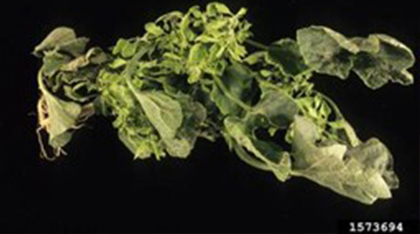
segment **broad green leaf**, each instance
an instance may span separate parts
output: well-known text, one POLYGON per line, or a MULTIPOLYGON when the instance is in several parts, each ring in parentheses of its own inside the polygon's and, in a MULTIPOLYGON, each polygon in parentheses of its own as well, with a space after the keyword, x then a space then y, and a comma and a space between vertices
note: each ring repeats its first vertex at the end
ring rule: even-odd
POLYGON ((316 71, 320 73, 336 76, 343 79, 347 78, 353 66, 352 55, 359 52, 359 48, 354 43, 347 39, 342 35, 328 28, 320 26, 313 26, 301 29, 297 31, 297 41, 302 55, 307 65, 316 71))
POLYGON ((279 41, 272 44, 268 49, 267 57, 269 62, 273 63, 279 66, 286 75, 293 76, 299 75, 299 74, 308 70, 309 69, 304 60, 299 50, 299 47, 295 40, 289 39, 283 39, 279 41))
POLYGON ((296 117, 294 125, 294 136, 292 144, 294 161, 293 168, 293 175, 307 178, 340 194, 366 204, 371 204, 378 199, 386 199, 391 197, 390 189, 395 187, 396 182, 396 178, 393 172, 388 171, 391 157, 385 146, 378 140, 372 139, 353 148, 348 149, 345 145, 331 142, 322 146, 317 146, 316 141, 320 140, 316 129, 316 125, 311 121, 303 117, 296 117), (392 181, 391 187, 386 181, 392 181))
POLYGON ((163 139, 169 139, 174 138, 178 129, 181 125, 183 120, 182 108, 178 101, 175 100, 162 92, 156 91, 139 91, 135 94, 141 105, 149 120, 157 130, 163 139))

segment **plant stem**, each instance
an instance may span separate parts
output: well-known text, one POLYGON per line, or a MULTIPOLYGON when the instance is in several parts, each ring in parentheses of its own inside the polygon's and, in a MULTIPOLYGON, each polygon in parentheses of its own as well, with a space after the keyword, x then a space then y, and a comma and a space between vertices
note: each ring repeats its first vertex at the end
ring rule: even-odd
POLYGON ((235 142, 233 146, 235 151, 240 159, 247 164, 255 168, 265 171, 269 171, 271 170, 269 166, 263 162, 251 156, 240 146, 236 143, 235 142))
POLYGON ((334 111, 336 115, 336 119, 339 120, 344 119, 344 116, 343 115, 337 106, 329 97, 322 93, 318 91, 316 91, 314 92, 321 96, 324 100, 328 102, 334 111))
POLYGON ((269 47, 263 44, 253 40, 249 39, 248 39, 244 41, 246 42, 244 43, 246 43, 256 48, 263 50, 268 50, 269 47))

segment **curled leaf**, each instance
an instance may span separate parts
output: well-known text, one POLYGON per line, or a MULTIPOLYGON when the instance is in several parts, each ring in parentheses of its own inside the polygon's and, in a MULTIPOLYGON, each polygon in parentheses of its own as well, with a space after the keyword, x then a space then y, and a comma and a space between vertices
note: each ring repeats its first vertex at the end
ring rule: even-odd
POLYGON ((40 55, 40 51, 51 50, 53 49, 57 46, 67 43, 76 39, 76 35, 73 29, 65 27, 60 27, 53 30, 40 44, 36 46, 34 52, 36 55, 40 55))
POLYGON ((297 31, 297 41, 306 64, 320 73, 336 76, 343 79, 347 78, 353 66, 353 62, 350 56, 359 52, 359 48, 352 42, 340 34, 328 28, 320 26, 312 26, 310 27, 301 29, 297 31))
POLYGON ((361 51, 356 57, 353 70, 359 75, 366 85, 372 89, 376 89, 381 87, 390 81, 402 84, 403 85, 411 85, 414 81, 413 76, 406 70, 413 66, 415 59, 413 54, 410 49, 395 39, 383 34, 373 34, 367 39, 363 39, 357 38, 352 41, 360 45, 361 51))
POLYGON ((293 153, 292 155, 295 160, 293 167, 293 175, 305 177, 342 195, 359 201, 367 204, 371 204, 378 199, 386 199, 391 197, 390 189, 395 188, 398 180, 390 168, 391 158, 390 153, 382 143, 376 139, 372 139, 365 143, 350 149, 345 145, 332 142, 324 146, 317 146, 316 142, 319 138, 316 129, 316 125, 308 119, 301 117, 296 117, 294 125, 293 153))

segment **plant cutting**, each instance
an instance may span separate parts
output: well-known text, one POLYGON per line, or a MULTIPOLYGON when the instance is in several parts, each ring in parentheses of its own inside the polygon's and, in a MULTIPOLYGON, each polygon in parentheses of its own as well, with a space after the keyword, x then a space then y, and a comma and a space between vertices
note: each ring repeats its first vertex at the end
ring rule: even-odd
POLYGON ((225 4, 214 2, 202 9, 198 6, 193 6, 186 12, 175 11, 162 15, 156 21, 145 24, 145 34, 129 38, 121 38, 110 48, 88 47, 89 38, 78 37, 73 29, 66 27, 56 27, 32 52, 44 62, 37 76, 40 93, 38 108, 39 127, 37 131, 41 148, 41 158, 52 161, 66 153, 63 149, 86 121, 96 115, 104 116, 111 120, 121 141, 132 153, 134 158, 144 160, 154 158, 158 161, 166 157, 189 158, 198 138, 204 138, 213 142, 222 138, 237 156, 252 167, 273 173, 279 181, 284 182, 294 177, 304 177, 337 193, 366 204, 372 204, 378 199, 391 199, 391 190, 398 188, 399 180, 393 169, 393 158, 387 147, 378 138, 360 139, 337 105, 327 95, 316 90, 311 77, 321 74, 345 80, 353 73, 359 77, 367 87, 374 90, 390 83, 413 85, 414 79, 407 69, 413 66, 415 59, 411 50, 396 39, 384 34, 371 34, 366 37, 347 37, 327 27, 315 25, 297 30, 296 38, 284 38, 267 45, 252 40, 251 23, 246 20, 246 8, 233 13, 225 4), (52 152, 44 146, 42 132, 48 133, 48 144, 52 152), (267 137, 260 137, 261 132, 266 133, 267 137))

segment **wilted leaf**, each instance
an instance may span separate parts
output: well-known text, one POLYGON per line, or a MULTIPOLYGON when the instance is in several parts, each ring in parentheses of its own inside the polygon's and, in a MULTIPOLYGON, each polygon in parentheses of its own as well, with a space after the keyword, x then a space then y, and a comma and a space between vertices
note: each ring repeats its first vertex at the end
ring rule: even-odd
POLYGON ((296 117, 294 125, 293 153, 292 155, 295 160, 293 167, 293 175, 305 177, 333 190, 342 195, 359 201, 367 204, 371 204, 379 198, 386 199, 391 197, 390 189, 395 187, 396 179, 395 175, 389 171, 385 172, 390 162, 390 156, 389 152, 383 144, 375 139, 369 141, 354 148, 349 149, 344 145, 336 143, 331 143, 325 146, 318 147, 315 142, 320 138, 315 129, 315 124, 307 119, 302 117, 296 117), (387 185, 387 181, 393 181, 393 186, 387 185))
POLYGON ((398 41, 386 35, 378 34, 370 35, 368 39, 355 38, 353 41, 361 46, 361 52, 357 55, 353 69, 361 78, 368 87, 375 89, 382 87, 385 84, 390 81, 399 83, 403 85, 411 85, 414 81, 413 76, 406 70, 413 66, 415 59, 413 54, 410 49, 398 41))
POLYGON ((40 44, 35 47, 34 53, 37 55, 41 55, 40 53, 41 51, 50 50, 54 49, 57 46, 62 45, 76 39, 76 35, 73 29, 65 27, 58 27, 51 32, 40 44))
POLYGON ((336 76, 342 78, 342 79, 347 78, 353 66, 353 62, 350 56, 359 52, 359 48, 354 43, 347 39, 342 35, 328 28, 320 26, 312 26, 310 27, 301 29, 297 31, 297 42, 306 64, 320 73, 336 76))

